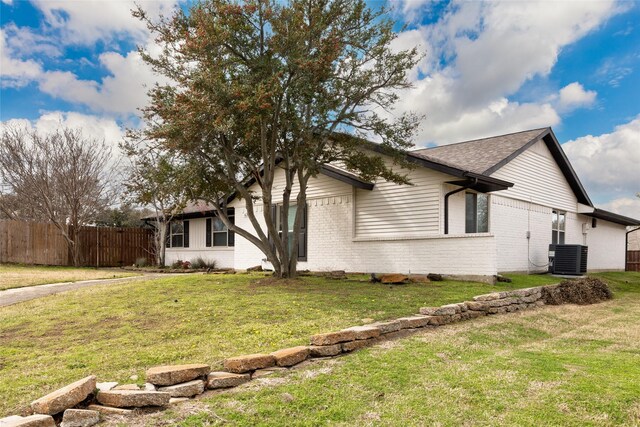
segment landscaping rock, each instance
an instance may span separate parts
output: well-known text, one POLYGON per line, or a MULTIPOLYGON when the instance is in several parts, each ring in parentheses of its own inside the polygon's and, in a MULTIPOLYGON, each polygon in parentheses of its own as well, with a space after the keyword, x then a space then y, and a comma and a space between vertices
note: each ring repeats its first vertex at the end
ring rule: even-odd
POLYGON ((380 281, 384 284, 399 284, 407 282, 410 278, 406 275, 400 274, 384 274, 380 276, 380 281))
POLYGON ((329 357, 337 355, 341 353, 342 349, 341 344, 332 344, 334 345, 310 346, 308 347, 311 357, 329 357))
POLYGON ((466 303, 469 310, 474 311, 486 311, 489 307, 489 306, 486 302, 478 301, 470 301, 466 303))
POLYGON ((118 408, 107 406, 100 405, 96 404, 92 404, 87 406, 87 410, 92 410, 107 415, 115 415, 128 416, 134 414, 134 410, 128 409, 118 408))
POLYGON ((471 310, 465 313, 468 319, 471 319, 481 317, 486 315, 486 312, 484 311, 471 311, 471 310))
POLYGON ((430 316, 413 316, 411 317, 407 317, 396 319, 401 322, 402 329, 422 328, 428 325, 429 323, 430 316))
POLYGON ((429 324, 433 326, 440 326, 452 323, 452 316, 429 316, 429 324))
POLYGON ((386 334, 392 332, 399 331, 402 327, 402 323, 398 320, 390 320, 392 321, 379 322, 373 323, 367 326, 375 327, 375 328, 379 329, 382 334, 386 334))
POLYGON ((103 405, 121 408, 135 407, 156 406, 164 406, 168 404, 171 397, 169 392, 152 392, 141 390, 112 390, 104 392, 99 392, 97 396, 97 401, 103 405))
POLYGON ((352 331, 355 333, 354 337, 356 340, 360 340, 379 337, 381 333, 380 329, 374 326, 368 325, 363 326, 358 326, 347 328, 348 331, 352 331))
POLYGON ((263 271, 263 269, 261 265, 257 265, 257 266, 250 267, 245 271, 250 272, 259 272, 263 271))
POLYGON ((342 351, 345 352, 349 352, 363 348, 371 345, 377 342, 378 341, 374 338, 369 338, 371 339, 359 340, 342 343, 342 351))
POLYGON ((251 354, 231 358, 224 360, 224 368, 229 371, 235 373, 243 373, 270 367, 275 365, 276 361, 274 355, 260 354, 251 354))
POLYGON ((1 418, 0 419, 0 426, 10 425, 9 424, 10 422, 14 422, 22 420, 24 417, 17 415, 13 415, 1 418))
POLYGON ((155 391, 157 390, 156 386, 150 383, 145 383, 143 389, 147 391, 155 391))
POLYGON ((507 306, 513 304, 518 303, 517 298, 513 297, 506 297, 497 300, 493 300, 486 302, 487 305, 491 307, 500 307, 507 306))
MULTIPOLYGON (((119 385, 115 387, 112 388, 112 390, 140 390, 140 387, 136 384, 122 384, 124 385, 119 385)), ((107 391, 109 390, 104 390, 107 391)))
POLYGON ((36 400, 31 403, 31 407, 34 413, 52 415, 56 414, 73 407, 87 398, 96 388, 96 377, 91 375, 64 387, 36 400))
POLYGON ((493 293, 480 295, 478 296, 474 296, 472 299, 475 301, 491 301, 496 300, 507 297, 506 293, 502 292, 495 292, 493 293))
POLYGON ((107 391, 112 389, 117 386, 118 386, 118 382, 101 382, 96 384, 96 388, 100 391, 107 391))
POLYGON ((189 400, 189 398, 185 397, 172 397, 169 401, 169 405, 173 405, 181 403, 189 400))
POLYGON ((276 361, 277 366, 287 367, 292 366, 303 361, 307 359, 309 355, 309 350, 307 346, 299 346, 280 350, 272 353, 276 361))
POLYGON ((251 378, 249 374, 237 374, 226 372, 213 372, 208 375, 207 384, 207 389, 214 389, 235 387, 244 383, 248 382, 251 378))
POLYGON ((62 422, 60 427, 90 427, 96 424, 100 421, 100 413, 94 410, 68 409, 64 411, 62 422))
POLYGON ((188 382, 164 387, 159 387, 157 391, 162 392, 168 392, 173 398, 178 397, 192 397, 199 394, 203 393, 205 388, 205 382, 202 380, 193 380, 188 382))
POLYGON ((163 366, 150 368, 146 373, 147 382, 159 386, 168 386, 183 383, 201 377, 205 377, 211 370, 209 365, 203 364, 187 364, 185 365, 163 366))
POLYGON ((25 417, 17 416, 12 416, 0 419, 0 426, 3 427, 56 427, 55 421, 52 416, 48 415, 40 414, 39 414, 29 416, 25 417))
POLYGON ((351 330, 346 329, 341 331, 313 335, 310 341, 311 345, 318 346, 323 346, 337 344, 343 342, 352 341, 356 339, 355 336, 356 336, 355 332, 351 330))

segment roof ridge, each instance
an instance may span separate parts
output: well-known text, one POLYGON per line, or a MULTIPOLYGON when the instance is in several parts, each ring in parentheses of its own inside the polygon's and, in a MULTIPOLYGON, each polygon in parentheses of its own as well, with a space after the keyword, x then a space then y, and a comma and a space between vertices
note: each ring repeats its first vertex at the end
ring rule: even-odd
POLYGON ((439 145, 434 147, 427 147, 413 150, 409 152, 415 152, 431 150, 437 148, 446 147, 484 140, 497 138, 506 136, 519 134, 528 132, 539 131, 543 132, 551 128, 547 126, 548 127, 530 129, 498 135, 490 136, 482 138, 466 140, 450 144, 439 145))

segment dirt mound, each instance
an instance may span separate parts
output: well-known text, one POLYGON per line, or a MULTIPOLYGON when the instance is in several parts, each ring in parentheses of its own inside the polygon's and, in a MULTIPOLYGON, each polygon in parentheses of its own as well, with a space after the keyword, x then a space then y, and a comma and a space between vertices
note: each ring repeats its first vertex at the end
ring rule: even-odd
POLYGON ((613 295, 607 284, 601 280, 596 278, 586 278, 575 280, 566 280, 557 285, 544 287, 542 293, 542 298, 547 305, 558 305, 571 303, 581 305, 592 304, 611 299, 613 295))

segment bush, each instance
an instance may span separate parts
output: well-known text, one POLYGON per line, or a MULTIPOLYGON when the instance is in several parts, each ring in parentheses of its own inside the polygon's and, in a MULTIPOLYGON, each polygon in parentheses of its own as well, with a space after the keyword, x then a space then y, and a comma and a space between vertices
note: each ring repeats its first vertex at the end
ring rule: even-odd
POLYGON ((145 257, 141 257, 137 258, 134 265, 138 268, 146 267, 148 265, 147 258, 145 257))
POLYGON ((214 260, 206 260, 201 257, 197 257, 195 260, 191 261, 191 267, 195 269, 215 269, 216 265, 216 261, 214 260))
POLYGON ((191 268, 191 262, 187 261, 177 260, 170 266, 174 269, 187 269, 191 268))

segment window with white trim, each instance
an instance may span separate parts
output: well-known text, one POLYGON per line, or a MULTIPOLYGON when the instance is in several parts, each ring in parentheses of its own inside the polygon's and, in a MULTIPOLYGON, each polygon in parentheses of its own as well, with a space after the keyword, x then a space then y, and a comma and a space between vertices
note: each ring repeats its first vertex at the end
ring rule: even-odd
POLYGON ((561 211, 557 210, 552 210, 552 244, 564 244, 565 242, 566 214, 566 212, 561 211))
MULTIPOLYGON (((217 217, 207 218, 206 223, 206 234, 207 232, 206 243, 206 247, 233 247, 235 243, 234 232, 228 229, 228 228, 221 219, 217 217)), ((232 208, 227 211, 227 216, 232 225, 234 222, 234 211, 232 208)))
POLYGON ((167 247, 172 248, 176 248, 189 247, 189 221, 181 221, 170 221, 169 234, 167 240, 167 247))
POLYGON ((488 232, 488 219, 489 215, 488 208, 488 195, 483 193, 467 192, 465 194, 465 233, 484 233, 488 232))

